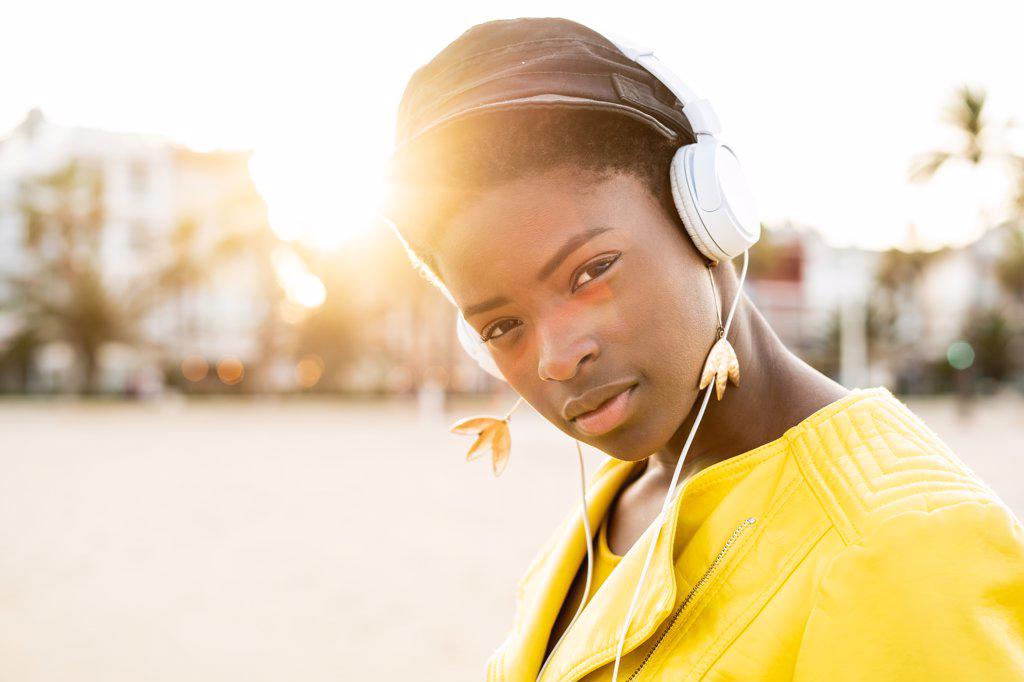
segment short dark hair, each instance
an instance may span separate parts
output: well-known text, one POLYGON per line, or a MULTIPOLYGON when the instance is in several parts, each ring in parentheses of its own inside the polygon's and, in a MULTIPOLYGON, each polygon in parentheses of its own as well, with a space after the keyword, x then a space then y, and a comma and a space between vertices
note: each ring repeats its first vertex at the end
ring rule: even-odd
POLYGON ((452 215, 460 203, 476 193, 528 175, 566 165, 576 167, 596 181, 620 171, 638 178, 683 231, 683 226, 672 199, 669 171, 671 160, 680 143, 672 141, 649 126, 629 116, 613 112, 565 107, 538 107, 487 113, 458 120, 429 133, 405 150, 392 166, 390 214, 416 267, 428 269, 427 277, 440 280, 430 249, 430 242, 443 232, 445 220, 452 215))

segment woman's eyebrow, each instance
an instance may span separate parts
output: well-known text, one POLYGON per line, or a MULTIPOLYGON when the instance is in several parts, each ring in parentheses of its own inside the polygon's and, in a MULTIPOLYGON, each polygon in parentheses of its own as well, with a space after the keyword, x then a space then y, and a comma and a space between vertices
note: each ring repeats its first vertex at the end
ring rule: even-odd
POLYGON ((584 244, 598 235, 616 228, 606 227, 593 228, 571 235, 559 250, 545 263, 537 274, 536 278, 538 282, 542 282, 554 272, 561 264, 565 259, 584 244))
POLYGON ((509 301, 505 296, 498 296, 477 304, 469 306, 463 312, 463 317, 468 319, 474 315, 487 311, 491 309, 508 303, 509 301))
MULTIPOLYGON (((536 278, 538 282, 542 282, 556 270, 568 256, 593 238, 607 231, 617 229, 609 227, 597 227, 573 234, 567 240, 542 267, 537 274, 536 278)), ((502 305, 506 304, 510 301, 505 296, 497 296, 477 304, 469 306, 463 311, 463 316, 467 319, 472 316, 502 305)))

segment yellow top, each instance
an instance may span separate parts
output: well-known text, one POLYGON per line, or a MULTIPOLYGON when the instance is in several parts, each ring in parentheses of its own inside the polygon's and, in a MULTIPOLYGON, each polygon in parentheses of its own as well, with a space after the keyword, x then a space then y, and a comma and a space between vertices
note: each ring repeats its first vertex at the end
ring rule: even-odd
MULTIPOLYGON (((757 680, 761 682, 949 682, 964 680, 1024 680, 1024 527, 1001 499, 920 418, 883 387, 856 390, 812 414, 773 441, 703 469, 683 482, 661 532, 627 632, 618 682, 757 680)), ((581 511, 577 506, 562 522, 520 579, 516 592, 516 615, 506 638, 487 661, 487 682, 533 682, 541 666, 553 621, 585 554, 581 511)), ((653 536, 649 528, 619 561, 553 653, 540 682, 610 682, 617 644, 653 536)), ((588 483, 587 512, 593 526, 600 522, 633 466, 609 458, 588 483)))
MULTIPOLYGON (((587 600, 587 604, 591 601, 601 585, 612 572, 616 565, 621 561, 622 557, 613 553, 607 543, 607 535, 608 515, 606 515, 599 526, 593 548, 594 556, 590 591, 587 600)), ((565 601, 569 606, 560 615, 556 622, 555 632, 562 633, 577 611, 582 594, 586 584, 586 565, 585 558, 578 577, 565 601)))

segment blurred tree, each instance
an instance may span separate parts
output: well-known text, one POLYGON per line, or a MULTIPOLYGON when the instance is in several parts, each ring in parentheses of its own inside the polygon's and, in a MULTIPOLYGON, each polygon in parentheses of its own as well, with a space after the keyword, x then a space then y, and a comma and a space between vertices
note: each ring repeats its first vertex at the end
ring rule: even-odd
POLYGON ((1011 360, 1010 377, 1024 391, 1024 157, 1014 155, 1012 167, 1015 174, 1015 190, 1011 202, 1011 216, 1007 222, 1001 252, 995 263, 995 273, 1001 287, 1007 296, 1006 317, 1010 335, 1007 352, 1011 360))
POLYGON ((28 390, 32 380, 33 366, 33 359, 43 344, 34 325, 23 321, 20 329, 8 339, 0 351, 0 391, 9 391, 15 393, 23 393, 28 390))
MULTIPOLYGON (((815 368, 836 380, 840 379, 841 327, 841 310, 835 309, 830 312, 825 323, 823 334, 819 337, 821 342, 810 357, 815 368)), ((882 353, 880 349, 885 340, 887 321, 878 305, 869 300, 865 308, 867 352, 869 361, 875 361, 882 353)))
MULTIPOLYGON (((260 274, 258 285, 260 298, 266 301, 267 314, 261 325, 258 344, 260 349, 256 367, 247 372, 246 384, 253 384, 251 376, 259 374, 260 368, 268 365, 278 350, 275 307, 283 294, 273 275, 271 252, 277 242, 269 226, 263 219, 239 225, 215 226, 222 231, 216 234, 204 233, 196 219, 191 216, 180 219, 171 233, 166 247, 160 250, 164 257, 154 265, 154 269, 138 287, 139 296, 145 300, 147 310, 162 304, 173 305, 180 337, 189 340, 201 332, 193 306, 188 305, 190 298, 195 296, 197 288, 208 285, 218 271, 233 259, 249 258, 260 274)), ((165 348, 170 356, 181 352, 182 348, 165 348)))
POLYGON ((892 248, 884 252, 879 260, 875 275, 876 282, 885 290, 889 292, 896 292, 910 290, 919 284, 930 262, 945 249, 933 252, 908 251, 892 248))
POLYGON ((1003 250, 996 263, 996 273, 1000 284, 1011 300, 1017 306, 1024 305, 1024 224, 1019 223, 1007 231, 1003 244, 1003 250))
POLYGON ((943 112, 943 119, 960 133, 961 145, 953 150, 938 150, 927 152, 915 158, 909 171, 909 179, 914 182, 922 182, 931 179, 943 166, 952 161, 965 161, 973 165, 977 165, 987 160, 996 158, 1004 159, 1008 156, 1003 149, 994 143, 995 132, 985 118, 984 111, 988 94, 983 87, 974 89, 967 85, 962 85, 957 91, 952 101, 943 112))
POLYGON ((1005 315, 999 310, 985 310, 977 313, 965 323, 963 335, 974 351, 975 355, 974 364, 976 368, 974 376, 980 378, 987 378, 999 381, 1006 380, 1013 368, 1013 359, 1009 353, 1011 334, 1005 315))
MULTIPOLYGON (((1008 363, 1006 379, 1017 383, 1020 388, 1024 390, 1024 213, 1023 211, 1005 233, 1001 252, 995 263, 995 274, 1008 300, 1004 313, 1008 337, 1005 352, 1008 359, 1008 363)), ((1024 172, 1022 172, 1022 202, 1020 206, 1024 207, 1024 172)))
POLYGON ((917 347, 920 335, 926 333, 924 316, 919 314, 921 308, 920 293, 925 274, 930 264, 949 249, 930 252, 908 251, 893 248, 884 251, 878 261, 874 275, 875 290, 872 296, 874 304, 869 310, 875 343, 885 347, 878 355, 887 361, 891 372, 901 387, 908 392, 917 392, 923 389, 927 367, 928 359, 920 356, 917 347))
POLYGON ((29 261, 23 273, 11 279, 12 305, 30 337, 39 342, 57 340, 66 342, 74 349, 81 371, 80 392, 95 393, 99 350, 107 341, 128 340, 133 336, 134 307, 131 300, 111 295, 99 270, 102 228, 104 220, 103 196, 104 188, 101 171, 77 159, 54 172, 22 182, 20 209, 24 222, 24 244, 29 261))
POLYGON ((266 305, 259 327, 257 344, 258 348, 256 364, 251 375, 253 389, 264 392, 270 390, 273 386, 269 370, 277 359, 283 355, 288 325, 281 318, 279 313, 285 294, 275 276, 272 261, 272 251, 279 242, 271 229, 264 212, 258 225, 247 234, 236 231, 221 241, 217 248, 217 254, 230 254, 234 257, 241 257, 247 253, 255 259, 259 275, 259 292, 266 305))
POLYGON ((366 327, 368 320, 362 307, 351 294, 360 287, 357 274, 344 268, 334 267, 335 261, 306 251, 304 261, 314 264, 314 271, 326 288, 326 297, 321 305, 307 314, 295 327, 294 359, 298 361, 310 356, 320 359, 322 376, 314 384, 303 387, 319 391, 345 390, 341 378, 346 370, 353 366, 367 349, 362 331, 366 327))
POLYGON ((190 326, 186 311, 186 291, 204 279, 204 269, 201 256, 198 252, 197 243, 198 225, 193 218, 184 218, 178 222, 171 235, 167 251, 169 259, 151 281, 149 293, 152 299, 170 298, 174 300, 178 328, 183 331, 190 326))

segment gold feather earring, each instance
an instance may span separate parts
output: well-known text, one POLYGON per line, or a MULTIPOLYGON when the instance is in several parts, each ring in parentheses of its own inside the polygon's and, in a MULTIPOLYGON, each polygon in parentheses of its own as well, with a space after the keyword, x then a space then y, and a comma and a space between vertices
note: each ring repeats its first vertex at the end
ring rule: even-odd
POLYGON ((734 385, 739 386, 740 375, 738 359, 734 349, 725 336, 720 306, 717 291, 711 269, 713 264, 707 264, 707 269, 711 282, 718 320, 718 339, 711 348, 705 362, 700 379, 699 389, 704 389, 714 379, 715 383, 716 399, 720 401, 726 389, 727 381, 731 380, 734 385))
POLYGON ((503 417, 483 415, 476 415, 460 419, 449 428, 449 432, 463 434, 478 435, 466 455, 466 462, 472 461, 490 449, 492 456, 492 468, 496 477, 501 475, 507 465, 510 451, 510 432, 508 424, 512 413, 523 400, 521 395, 515 404, 503 417))

